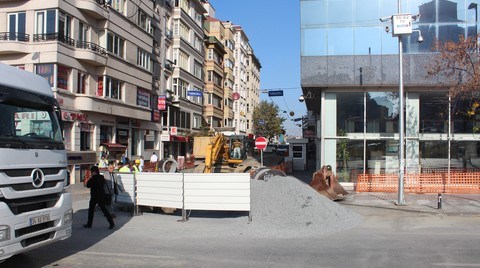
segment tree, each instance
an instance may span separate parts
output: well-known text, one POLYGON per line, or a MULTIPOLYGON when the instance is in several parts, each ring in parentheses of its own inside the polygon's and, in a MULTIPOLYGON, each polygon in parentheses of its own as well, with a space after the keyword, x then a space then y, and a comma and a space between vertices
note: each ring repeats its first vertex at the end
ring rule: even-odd
POLYGON ((282 132, 283 123, 286 119, 279 115, 279 110, 278 106, 272 103, 268 103, 267 101, 263 101, 253 110, 253 133, 257 136, 261 136, 265 137, 269 140, 282 132))
POLYGON ((474 116, 480 112, 480 69, 480 60, 479 45, 477 42, 477 36, 472 36, 465 39, 464 36, 460 36, 458 42, 450 41, 443 42, 436 39, 434 46, 434 51, 438 52, 429 66, 428 75, 438 77, 444 79, 443 83, 448 86, 450 96, 452 99, 452 103, 462 104, 452 108, 453 112, 457 114, 462 114, 470 117, 474 116))

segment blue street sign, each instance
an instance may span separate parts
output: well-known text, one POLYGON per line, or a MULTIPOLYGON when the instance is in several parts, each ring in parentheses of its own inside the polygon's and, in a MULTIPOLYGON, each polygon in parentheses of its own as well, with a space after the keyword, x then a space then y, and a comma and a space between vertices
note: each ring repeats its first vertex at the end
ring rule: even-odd
POLYGON ((266 122, 262 119, 259 119, 259 125, 264 125, 265 123, 266 122))
POLYGON ((283 90, 276 90, 274 91, 268 91, 268 95, 269 97, 276 96, 283 96, 283 90))
POLYGON ((203 96, 203 93, 200 91, 194 90, 196 91, 188 91, 187 94, 188 96, 192 96, 201 97, 203 96))

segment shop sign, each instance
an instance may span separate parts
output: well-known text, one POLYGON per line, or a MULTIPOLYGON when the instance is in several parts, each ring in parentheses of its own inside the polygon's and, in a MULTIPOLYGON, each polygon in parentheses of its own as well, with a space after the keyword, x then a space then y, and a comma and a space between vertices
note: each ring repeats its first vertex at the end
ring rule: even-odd
POLYGON ((92 132, 92 126, 94 125, 83 123, 80 126, 80 130, 84 132, 92 132))
POLYGON ((119 136, 128 136, 128 131, 126 130, 118 130, 117 132, 119 136))
POLYGON ((160 122, 161 117, 160 115, 160 111, 156 110, 152 110, 152 121, 155 122, 160 122))
POLYGON ((88 122, 88 116, 84 114, 80 113, 72 112, 62 111, 62 120, 67 121, 71 121, 88 122))
POLYGON ((137 105, 140 106, 146 107, 150 107, 149 103, 150 99, 150 95, 148 91, 141 89, 137 89, 137 105))
POLYGON ((170 140, 170 135, 168 134, 161 134, 160 136, 160 140, 163 142, 169 142, 170 140))
POLYGON ((177 134, 177 127, 170 127, 170 134, 174 136, 178 135, 177 134))
POLYGON ((157 107, 159 111, 163 111, 166 110, 166 97, 165 95, 161 95, 159 96, 158 97, 158 103, 157 107))

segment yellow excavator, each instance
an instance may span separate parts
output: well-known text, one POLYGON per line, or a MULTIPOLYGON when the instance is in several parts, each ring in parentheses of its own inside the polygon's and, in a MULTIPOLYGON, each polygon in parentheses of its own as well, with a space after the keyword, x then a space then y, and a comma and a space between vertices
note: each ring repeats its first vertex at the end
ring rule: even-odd
POLYGON ((234 135, 226 136, 222 133, 218 133, 211 137, 194 137, 194 153, 195 157, 204 157, 204 162, 197 165, 194 172, 207 173, 222 173, 237 172, 241 173, 248 172, 252 169, 259 167, 260 163, 252 157, 247 156, 247 152, 251 146, 251 139, 244 135, 234 135))

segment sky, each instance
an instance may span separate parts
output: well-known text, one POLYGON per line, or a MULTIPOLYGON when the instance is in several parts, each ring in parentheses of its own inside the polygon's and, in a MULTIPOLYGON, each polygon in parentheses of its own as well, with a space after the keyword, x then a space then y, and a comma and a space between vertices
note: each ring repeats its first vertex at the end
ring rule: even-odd
POLYGON ((275 103, 280 108, 282 117, 286 118, 284 126, 288 136, 302 136, 301 127, 296 126, 297 122, 293 122, 292 119, 305 116, 307 112, 305 104, 297 101, 302 94, 300 80, 300 2, 296 0, 281 1, 277 0, 209 0, 216 12, 215 18, 224 21, 230 21, 234 24, 242 26, 256 55, 262 66, 260 74, 260 90, 283 90, 284 97, 270 97, 265 93, 261 93, 261 100, 275 103), (294 112, 294 116, 289 116, 290 112, 294 112))

